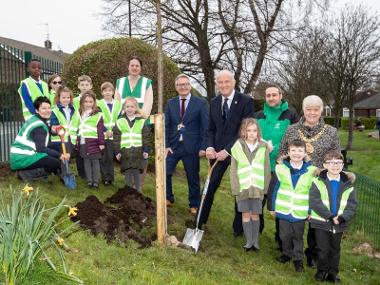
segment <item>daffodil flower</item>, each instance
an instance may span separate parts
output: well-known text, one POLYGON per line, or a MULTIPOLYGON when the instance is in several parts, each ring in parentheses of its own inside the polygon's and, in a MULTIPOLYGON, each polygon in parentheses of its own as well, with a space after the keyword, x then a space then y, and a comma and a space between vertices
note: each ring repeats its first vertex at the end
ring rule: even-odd
POLYGON ((78 211, 77 207, 69 207, 68 215, 69 217, 73 217, 77 216, 77 211, 78 211))
POLYGON ((26 184, 22 191, 27 195, 25 196, 29 196, 32 191, 33 191, 33 187, 32 187, 27 184, 26 184))
POLYGON ((62 247, 64 244, 64 239, 62 238, 58 238, 56 241, 58 245, 62 247))

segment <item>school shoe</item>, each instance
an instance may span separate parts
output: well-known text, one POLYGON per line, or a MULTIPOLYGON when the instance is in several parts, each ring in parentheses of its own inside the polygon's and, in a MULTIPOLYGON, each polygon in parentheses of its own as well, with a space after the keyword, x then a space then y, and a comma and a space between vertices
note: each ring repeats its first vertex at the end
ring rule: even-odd
POLYGON ((93 184, 90 182, 88 182, 87 185, 90 189, 91 188, 93 187, 93 184))
POLYGON ((190 207, 192 208, 189 208, 189 211, 191 215, 195 216, 197 214, 198 208, 194 207, 190 207))
POLYGON ((104 180, 104 185, 106 186, 110 186, 114 183, 112 181, 106 180, 105 182, 104 180))
POLYGON ((99 187, 98 183, 94 182, 93 184, 92 182, 92 187, 95 188, 99 188, 99 187))
POLYGON ((174 203, 174 201, 166 200, 166 205, 167 207, 171 207, 174 203))
POLYGON ((295 269, 296 272, 304 272, 303 261, 301 260, 294 260, 293 262, 295 269))
POLYGON ((311 268, 316 268, 316 261, 312 258, 307 258, 307 266, 311 268))
POLYGON ((327 281, 333 283, 339 283, 340 281, 340 279, 338 275, 333 273, 328 273, 325 279, 325 281, 327 281))
POLYGON ((245 252, 254 251, 258 251, 260 250, 253 245, 250 247, 246 247, 248 246, 244 245, 242 246, 245 252))
POLYGON ((276 260, 281 263, 286 263, 290 261, 291 259, 292 258, 286 255, 282 255, 278 257, 277 256, 276 260))
POLYGON ((322 271, 318 270, 315 275, 314 277, 317 282, 321 282, 325 281, 326 275, 327 273, 324 271, 322 271))

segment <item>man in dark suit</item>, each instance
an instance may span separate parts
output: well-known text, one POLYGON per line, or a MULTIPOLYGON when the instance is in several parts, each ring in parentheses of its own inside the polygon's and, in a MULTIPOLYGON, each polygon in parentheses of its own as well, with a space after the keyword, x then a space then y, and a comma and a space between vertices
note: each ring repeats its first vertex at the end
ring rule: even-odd
POLYGON ((186 74, 182 74, 176 77, 175 86, 179 96, 169 100, 167 104, 165 113, 166 149, 166 192, 167 206, 171 206, 174 202, 174 195, 172 191, 172 175, 178 162, 182 160, 188 181, 189 195, 188 193, 189 203, 189 211, 194 215, 196 214, 199 206, 200 188, 199 176, 200 164, 199 158, 205 155, 205 151, 207 143, 208 109, 207 101, 198 97, 191 95, 191 87, 189 78, 186 74))
MULTIPOLYGON (((219 186, 225 172, 230 164, 230 152, 231 148, 239 136, 239 130, 241 122, 244 118, 253 117, 254 111, 252 98, 235 91, 235 80, 233 75, 230 71, 222 70, 216 75, 216 85, 217 89, 220 94, 211 100, 210 107, 209 125, 208 132, 208 146, 206 150, 206 156, 208 159, 217 160, 218 163, 214 170, 210 179, 208 190, 200 216, 200 225, 206 224, 210 213, 214 198, 214 194, 219 186)), ((233 225, 234 232, 239 234, 242 233, 242 228, 241 213, 238 213, 235 204, 235 219, 233 225)))

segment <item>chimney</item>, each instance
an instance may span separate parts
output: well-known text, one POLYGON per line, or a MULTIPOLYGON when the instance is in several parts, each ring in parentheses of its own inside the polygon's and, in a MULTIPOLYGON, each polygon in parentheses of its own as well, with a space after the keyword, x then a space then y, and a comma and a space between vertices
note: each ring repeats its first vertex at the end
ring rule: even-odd
POLYGON ((44 45, 46 49, 51 50, 52 48, 52 42, 48 39, 44 41, 44 45))

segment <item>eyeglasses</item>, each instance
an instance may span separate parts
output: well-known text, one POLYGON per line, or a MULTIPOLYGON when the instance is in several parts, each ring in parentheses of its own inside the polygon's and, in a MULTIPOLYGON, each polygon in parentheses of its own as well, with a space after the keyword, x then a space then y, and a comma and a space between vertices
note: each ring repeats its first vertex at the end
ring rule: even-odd
POLYGON ((343 165, 343 161, 339 160, 340 161, 325 161, 324 163, 331 166, 339 166, 343 165))
POLYGON ((62 81, 52 81, 51 83, 55 85, 58 84, 62 84, 62 81))
POLYGON ((190 86, 190 83, 184 83, 180 84, 176 84, 177 87, 186 87, 190 86))

